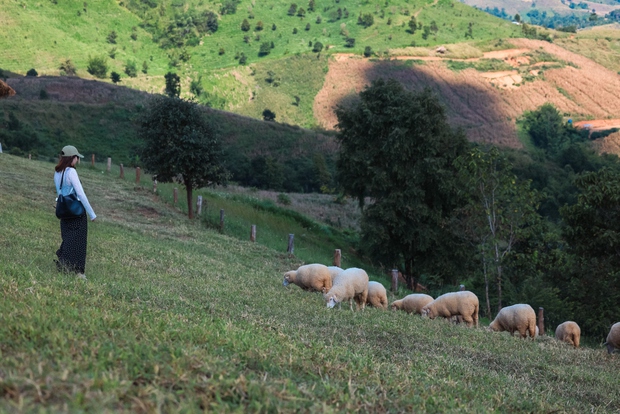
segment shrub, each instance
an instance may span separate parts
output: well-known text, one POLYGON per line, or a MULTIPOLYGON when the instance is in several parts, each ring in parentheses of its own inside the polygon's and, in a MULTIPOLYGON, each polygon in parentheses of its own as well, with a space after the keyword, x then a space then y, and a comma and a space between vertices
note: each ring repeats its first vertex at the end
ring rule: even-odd
POLYGON ((345 47, 351 48, 355 46, 355 38, 351 38, 349 36, 345 41, 345 47))
POLYGON ((312 50, 313 52, 318 53, 322 51, 323 49, 323 44, 321 42, 317 41, 318 42, 315 42, 312 50))
POLYGON ((278 203, 282 204, 283 205, 289 205, 291 204, 291 200, 289 196, 283 193, 279 193, 281 194, 278 194, 277 199, 278 203))
POLYGON ((263 119, 266 121, 274 121, 276 117, 276 114, 272 111, 268 109, 265 109, 262 113, 263 119))
POLYGON ((220 48, 218 52, 218 53, 220 56, 224 54, 225 54, 225 52, 224 48, 220 48))
POLYGON ((68 76, 75 76, 76 74, 76 68, 72 61, 69 59, 66 60, 60 64, 59 68, 61 72, 62 75, 63 73, 68 76))
POLYGON ((272 31, 274 31, 278 28, 277 27, 275 23, 273 24, 272 25, 272 31))
POLYGON ((263 29, 263 23, 262 21, 258 21, 256 24, 255 30, 260 31, 264 30, 263 29))
POLYGON ((269 42, 263 42, 260 47, 259 52, 259 56, 264 56, 268 55, 271 51, 271 46, 269 42))
POLYGON ((38 76, 38 72, 33 68, 29 70, 28 70, 26 74, 26 76, 32 77, 36 77, 38 76))
POLYGON ((242 53, 239 59, 239 64, 244 65, 246 64, 247 60, 247 56, 243 53, 242 53))
POLYGON ((288 12, 286 13, 290 16, 294 16, 296 14, 297 10, 297 5, 294 3, 292 3, 289 8, 288 12))
POLYGON ((88 62, 87 69, 88 73, 98 78, 102 79, 107 76, 108 67, 106 58, 102 56, 97 57, 89 57, 88 62))
POLYGON ((136 77, 137 75, 137 68, 135 62, 131 61, 130 61, 125 64, 124 72, 130 77, 136 77))
POLYGON ((316 24, 320 24, 322 21, 322 19, 320 15, 318 16, 317 16, 316 20, 316 24))
POLYGON ((298 31, 297 28, 294 28, 292 33, 295 34, 297 34, 298 31))
POLYGON ((144 62, 143 60, 142 68, 142 72, 145 74, 147 74, 148 70, 148 64, 146 60, 144 62))
POLYGON ((113 30, 107 35, 106 39, 108 43, 112 44, 116 44, 117 36, 118 36, 116 32, 113 30))
POLYGON ((306 31, 309 31, 311 27, 310 24, 311 23, 307 23, 306 27, 305 28, 306 31))
POLYGON ((111 73, 111 81, 115 84, 121 81, 121 77, 120 74, 114 71, 112 72, 111 73))
POLYGON ((41 89, 40 91, 39 98, 42 100, 50 99, 49 98, 48 94, 45 89, 41 89))
POLYGON ((370 57, 373 53, 372 48, 370 46, 366 46, 363 53, 365 57, 370 57))

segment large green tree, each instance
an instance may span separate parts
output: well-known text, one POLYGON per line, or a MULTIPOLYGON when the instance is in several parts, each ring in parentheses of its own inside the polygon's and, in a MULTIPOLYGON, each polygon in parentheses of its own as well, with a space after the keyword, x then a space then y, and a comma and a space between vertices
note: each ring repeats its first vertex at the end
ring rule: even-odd
POLYGON ((222 157, 220 143, 213 128, 207 121, 205 112, 196 104, 176 97, 156 96, 149 103, 139 122, 139 137, 143 142, 140 156, 147 171, 152 172, 160 182, 180 181, 186 187, 189 218, 193 218, 193 189, 225 183, 227 174, 221 163, 222 157))
POLYGON ((403 270, 409 289, 415 289, 421 274, 425 272, 446 276, 450 273, 445 266, 459 249, 455 248, 449 233, 448 219, 458 202, 456 187, 456 172, 452 162, 469 147, 463 133, 452 129, 447 122, 444 109, 434 94, 428 89, 418 92, 408 92, 397 81, 378 79, 360 93, 358 102, 347 108, 340 106, 336 109, 340 150, 337 165, 338 182, 346 194, 356 197, 363 208, 361 228, 363 245, 370 256, 385 266, 397 266, 403 270))
POLYGON ((611 324, 620 320, 620 311, 618 305, 620 301, 620 171, 616 168, 604 168, 596 172, 585 173, 576 179, 576 184, 581 191, 576 204, 561 209, 561 214, 565 224, 564 237, 569 246, 568 250, 574 257, 571 272, 565 275, 561 288, 568 299, 576 303, 581 311, 575 315, 575 319, 587 334, 605 334, 611 324))

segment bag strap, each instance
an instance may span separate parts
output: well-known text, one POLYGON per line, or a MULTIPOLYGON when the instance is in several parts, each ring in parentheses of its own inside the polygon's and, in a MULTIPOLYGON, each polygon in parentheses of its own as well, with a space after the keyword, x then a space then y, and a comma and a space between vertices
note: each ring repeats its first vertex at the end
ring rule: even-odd
POLYGON ((61 178, 60 188, 59 188, 61 192, 62 188, 62 187, 64 179, 64 174, 66 169, 67 168, 63 169, 63 172, 61 178))

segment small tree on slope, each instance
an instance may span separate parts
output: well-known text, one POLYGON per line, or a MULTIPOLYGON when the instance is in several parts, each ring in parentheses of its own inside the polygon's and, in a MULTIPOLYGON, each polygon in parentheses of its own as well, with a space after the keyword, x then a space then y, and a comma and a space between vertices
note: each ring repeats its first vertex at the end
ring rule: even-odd
POLYGON ((188 213, 189 218, 193 219, 193 189, 225 183, 227 174, 221 162, 221 147, 213 129, 206 120, 205 115, 197 104, 175 97, 157 96, 151 100, 139 121, 139 129, 138 136, 144 141, 140 156, 147 171, 156 175, 158 181, 165 182, 181 181, 187 190, 188 213))

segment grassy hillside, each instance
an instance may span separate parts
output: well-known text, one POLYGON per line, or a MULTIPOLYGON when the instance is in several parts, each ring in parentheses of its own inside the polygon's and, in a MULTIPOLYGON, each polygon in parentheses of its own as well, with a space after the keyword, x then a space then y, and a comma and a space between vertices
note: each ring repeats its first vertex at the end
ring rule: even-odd
POLYGON ((79 173, 99 217, 90 225, 86 283, 55 272, 52 260, 59 241, 58 221, 53 215, 51 164, 2 155, 0 161, 0 222, 0 338, 0 412, 49 410, 54 412, 97 411, 237 412, 241 411, 318 412, 498 412, 615 412, 620 409, 616 375, 620 367, 617 355, 608 356, 601 347, 574 350, 547 337, 533 342, 408 315, 371 309, 359 312, 326 308, 320 295, 282 286, 282 272, 301 263, 299 258, 208 230, 158 202, 149 190, 82 166, 79 173))
POLYGON ((60 75, 60 64, 69 59, 73 62, 80 77, 90 78, 87 68, 90 58, 103 57, 108 64, 107 81, 112 70, 122 75, 121 84, 150 92, 160 92, 164 86, 163 75, 169 71, 178 73, 182 80, 182 95, 189 97, 191 81, 205 90, 197 99, 215 107, 258 118, 266 107, 276 112, 278 121, 310 127, 316 125, 312 112, 312 99, 320 89, 326 68, 325 55, 341 52, 361 54, 369 47, 373 55, 389 55, 391 50, 413 45, 427 46, 471 40, 482 41, 519 36, 521 30, 510 23, 450 0, 392 0, 385 2, 356 2, 348 0, 314 0, 314 11, 308 11, 310 4, 305 1, 296 5, 306 10, 304 17, 287 15, 292 3, 280 1, 257 3, 252 0, 206 3, 195 0, 186 2, 118 2, 109 0, 87 3, 80 1, 46 1, 35 3, 5 0, 0 3, 3 10, 0 20, 5 36, 0 37, 0 70, 24 74, 33 67, 41 75, 60 75), (187 18, 207 11, 218 13, 218 30, 213 33, 197 32, 196 23, 188 23, 187 18), (230 3, 236 4, 236 13, 220 14, 222 5, 230 3), (373 22, 369 27, 358 24, 358 16, 372 16, 373 22), (259 48, 265 43, 272 45, 268 55, 259 56, 259 48), (276 82, 265 83, 263 73, 274 71, 276 82), (408 25, 413 15, 419 28, 412 35, 408 25), (128 64, 136 67, 135 78, 125 74, 128 64), (317 42, 323 45, 321 56, 311 52, 317 42), (250 31, 241 31, 241 25, 244 19, 250 23, 250 31), (345 47, 346 38, 356 39, 353 47, 345 47), (112 31, 116 34, 115 43, 109 43, 112 31), (242 54, 246 57, 246 64, 240 64, 242 54), (301 99, 295 106, 295 95, 301 99), (260 21, 264 29, 257 30, 260 21))

